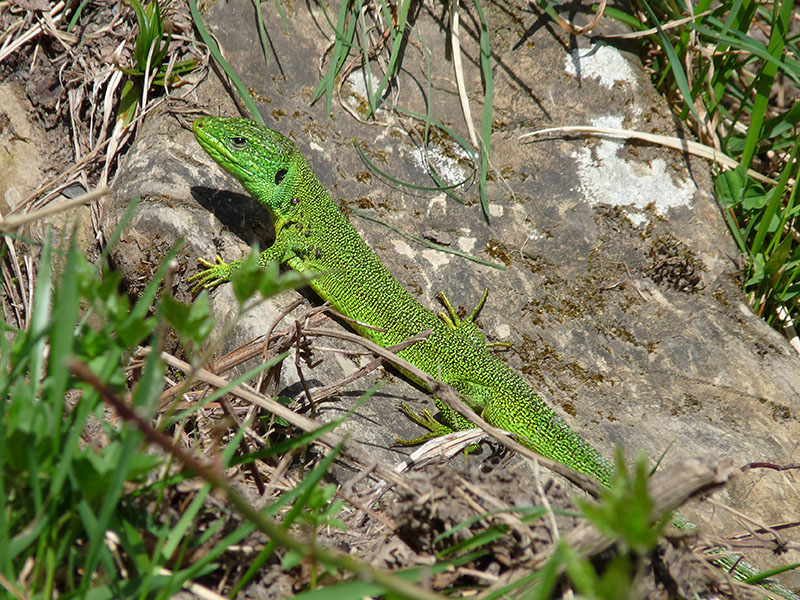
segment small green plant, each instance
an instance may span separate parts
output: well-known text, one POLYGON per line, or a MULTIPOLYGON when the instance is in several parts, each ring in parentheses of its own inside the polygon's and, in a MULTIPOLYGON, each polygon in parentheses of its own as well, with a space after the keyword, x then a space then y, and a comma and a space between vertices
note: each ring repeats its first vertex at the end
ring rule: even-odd
MULTIPOLYGON (((307 524, 311 535, 310 544, 316 544, 317 532, 321 527, 332 527, 342 530, 346 530, 345 525, 335 516, 341 511, 344 503, 340 500, 333 500, 336 493, 336 485, 331 483, 324 486, 317 486, 312 489, 310 494, 303 498, 302 510, 298 514, 299 520, 307 524)), ((281 565, 283 569, 288 570, 299 564, 304 558, 296 551, 290 551, 283 557, 281 565)), ((310 588, 314 590, 317 586, 317 562, 311 562, 311 577, 310 588)), ((327 572, 335 576, 337 572, 335 567, 325 567, 327 572)))
POLYGON ((645 457, 640 457, 632 472, 628 472, 620 450, 616 455, 616 471, 610 489, 602 489, 599 503, 579 500, 578 504, 584 516, 597 528, 608 537, 617 541, 618 553, 599 574, 590 562, 561 540, 548 564, 542 569, 535 597, 543 600, 551 596, 560 574, 565 572, 576 591, 584 597, 602 600, 622 600, 636 597, 635 581, 647 557, 655 547, 665 525, 671 518, 670 514, 658 516, 654 512, 654 504, 647 491, 648 471, 645 457))
MULTIPOLYGON (((148 313, 157 285, 151 285, 134 305, 118 291, 119 277, 111 272, 98 273, 73 246, 67 251, 62 276, 55 276, 52 266, 52 246, 48 237, 43 247, 28 330, 20 332, 0 320, 0 424, 0 493, 7 501, 0 520, 0 572, 12 588, 23 595, 66 596, 86 594, 90 588, 106 598, 123 595, 118 571, 105 534, 113 529, 121 534, 120 544, 133 556, 140 556, 139 522, 143 515, 130 503, 125 484, 140 485, 160 460, 141 448, 142 436, 136 429, 112 427, 102 416, 104 410, 97 390, 69 375, 69 368, 76 360, 88 365, 108 388, 125 394, 126 382, 124 367, 132 348, 155 333, 158 319, 148 313), (88 445, 80 440, 91 418, 101 425, 88 445), (35 566, 23 581, 19 579, 28 564, 35 566), (97 443, 105 435, 107 443, 97 443)), ((164 371, 162 362, 149 357, 130 396, 132 405, 143 411, 152 410, 154 385, 159 385, 164 371)), ((134 587, 158 589, 167 581, 134 577, 134 587)))
POLYGON ((658 519, 654 512, 655 508, 647 489, 649 473, 645 456, 639 457, 632 473, 628 469, 618 448, 615 463, 616 468, 611 487, 600 489, 600 503, 584 501, 578 503, 581 510, 590 522, 609 538, 618 539, 623 553, 631 552, 638 556, 645 556, 654 548, 663 529, 671 518, 671 514, 661 515, 658 519))
POLYGON ((134 66, 119 69, 128 76, 123 88, 117 115, 117 119, 122 121, 123 126, 127 126, 134 117, 142 99, 143 91, 152 87, 169 87, 178 84, 181 76, 192 71, 197 66, 194 58, 171 63, 166 60, 171 39, 170 33, 165 29, 161 6, 157 0, 153 0, 144 7, 138 0, 127 0, 135 12, 139 28, 133 54, 134 66))

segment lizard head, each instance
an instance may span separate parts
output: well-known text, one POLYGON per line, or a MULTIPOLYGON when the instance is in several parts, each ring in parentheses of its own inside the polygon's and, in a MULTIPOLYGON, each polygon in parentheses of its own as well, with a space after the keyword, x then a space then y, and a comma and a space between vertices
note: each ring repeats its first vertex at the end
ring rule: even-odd
POLYGON ((297 204, 295 193, 310 170, 307 162, 291 140, 277 132, 260 125, 249 119, 205 116, 193 121, 193 131, 196 138, 205 151, 221 166, 238 180, 249 193, 279 219, 287 217, 297 204))

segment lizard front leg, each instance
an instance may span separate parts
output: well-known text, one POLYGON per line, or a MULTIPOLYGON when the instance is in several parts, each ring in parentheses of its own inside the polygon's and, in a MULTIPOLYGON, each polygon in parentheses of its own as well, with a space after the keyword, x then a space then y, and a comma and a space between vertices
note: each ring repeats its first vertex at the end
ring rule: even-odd
MULTIPOLYGON (((240 267, 243 261, 239 260, 229 263, 224 262, 221 257, 217 254, 216 263, 212 263, 203 258, 198 259, 199 263, 206 268, 188 279, 187 283, 196 283, 191 293, 195 293, 202 289, 210 290, 223 283, 230 281, 233 272, 240 267)), ((272 262, 285 262, 292 246, 291 241, 288 237, 279 237, 274 244, 259 254, 258 265, 263 268, 272 262)))

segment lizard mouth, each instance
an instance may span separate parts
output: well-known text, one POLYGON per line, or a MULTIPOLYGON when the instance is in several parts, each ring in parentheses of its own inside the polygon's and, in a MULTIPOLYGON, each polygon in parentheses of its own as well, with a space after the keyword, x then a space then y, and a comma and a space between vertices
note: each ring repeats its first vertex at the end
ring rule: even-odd
POLYGON ((237 159, 221 138, 208 128, 210 119, 207 117, 200 117, 193 122, 192 129, 196 139, 207 153, 211 156, 213 160, 219 164, 227 171, 243 182, 248 179, 252 178, 252 172, 243 165, 241 161, 237 159))

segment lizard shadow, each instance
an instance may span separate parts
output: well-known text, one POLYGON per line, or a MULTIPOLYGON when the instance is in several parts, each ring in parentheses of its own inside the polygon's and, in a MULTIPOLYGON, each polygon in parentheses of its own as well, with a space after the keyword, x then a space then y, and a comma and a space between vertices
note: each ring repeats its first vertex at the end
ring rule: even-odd
POLYGON ((190 191, 195 201, 211 213, 232 233, 249 245, 257 244, 262 250, 270 246, 275 240, 275 233, 271 218, 266 208, 253 199, 249 195, 228 190, 203 186, 192 186, 190 191))

